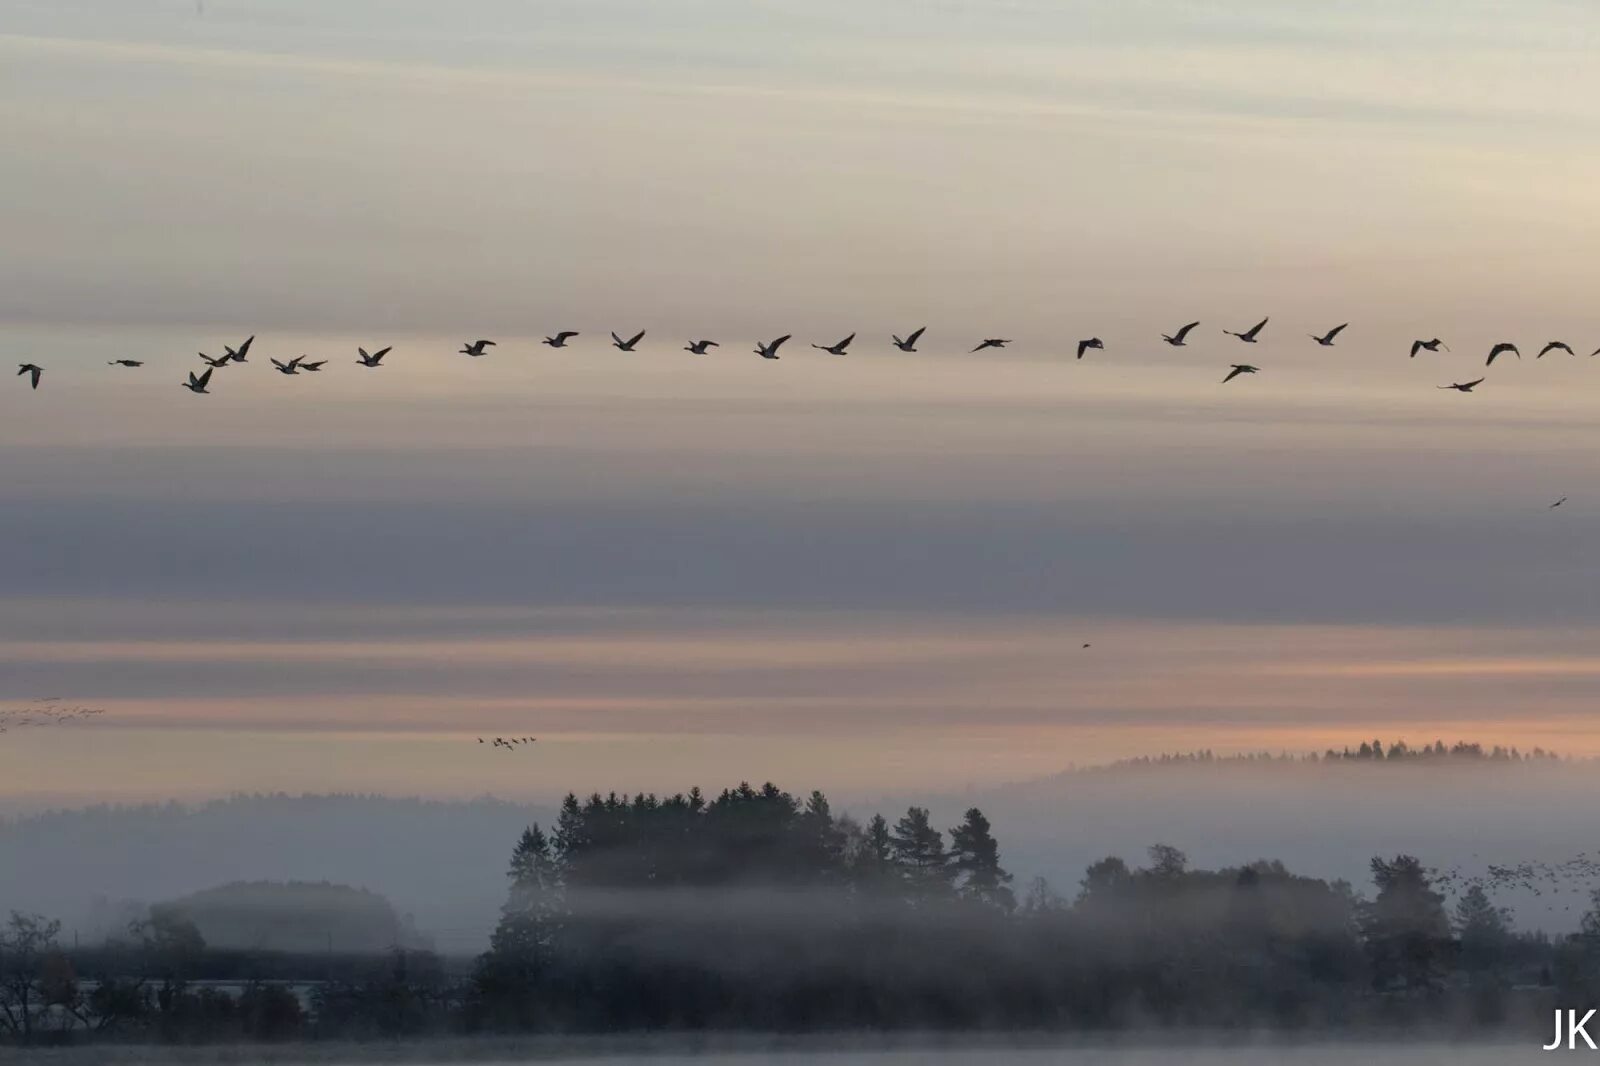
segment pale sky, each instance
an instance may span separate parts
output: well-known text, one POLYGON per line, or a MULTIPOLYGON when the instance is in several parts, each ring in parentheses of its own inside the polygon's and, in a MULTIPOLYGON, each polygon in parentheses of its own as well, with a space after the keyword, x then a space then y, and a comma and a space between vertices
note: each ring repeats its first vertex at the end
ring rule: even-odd
POLYGON ((718 787, 742 777, 856 790, 993 782, 1126 755, 1182 748, 1322 747, 1368 736, 1472 738, 1600 754, 1596 454, 1600 454, 1600 322, 1588 268, 1600 238, 1600 75, 1591 62, 1600 11, 1580 2, 925 2, 257 0, 0 0, 1 332, 8 353, 47 368, 38 393, 9 378, 0 393, 0 700, 58 696, 107 709, 94 726, 0 734, 0 805, 288 788, 544 797, 569 789, 718 787), (176 387, 198 358, 255 333, 251 363, 217 372, 209 397, 176 387), (1472 396, 1436 388, 1479 376, 1490 344, 1522 345, 1472 396), (304 353, 331 360, 321 376, 280 377, 266 361, 304 353), (538 734, 536 752, 484 753, 475 736, 538 734), (379 371, 354 366, 355 346, 395 348, 379 371), (796 337, 775 364, 749 348, 782 332, 796 337), (607 347, 610 331, 650 331, 636 354, 607 347), (1438 335, 1453 351, 1407 359, 1411 339, 1438 335), (895 352, 887 337, 923 325, 922 352, 895 352), (1254 349, 1221 334, 1272 317, 1254 349), (1194 318, 1204 323, 1183 350, 1158 339, 1194 318), (452 354, 476 336, 500 341, 484 360, 452 354), (584 334, 559 353, 535 342, 560 328, 584 334), (1005 353, 965 354, 984 336, 1015 338, 1005 353), (843 359, 810 349, 859 331, 843 359), (680 350, 701 335, 724 345, 703 359, 680 350), (1332 350, 1306 334, 1352 322, 1332 350), (1107 345, 1079 363, 1072 344, 1093 334, 1107 345), (1263 371, 1221 386, 1235 360, 1263 371), (1530 358, 1558 338, 1580 353, 1530 358))

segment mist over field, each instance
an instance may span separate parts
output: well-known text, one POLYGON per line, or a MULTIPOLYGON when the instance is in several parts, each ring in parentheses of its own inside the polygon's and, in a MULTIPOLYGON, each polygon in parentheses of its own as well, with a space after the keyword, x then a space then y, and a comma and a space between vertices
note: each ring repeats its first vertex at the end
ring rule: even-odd
MULTIPOLYGON (((1276 858, 1298 873, 1367 887, 1370 858, 1411 852, 1433 867, 1482 874, 1490 863, 1557 862, 1600 848, 1592 814, 1600 800, 1600 777, 1587 762, 1531 764, 1401 765, 1225 762, 1083 769, 999 788, 944 794, 839 797, 836 804, 864 819, 878 810, 892 817, 910 803, 927 805, 937 826, 954 825, 968 806, 979 805, 994 824, 1003 860, 1022 885, 1039 875, 1070 897, 1089 864, 1112 854, 1137 864, 1153 843, 1180 847, 1196 865, 1217 868, 1276 858)), ((0 824, 0 866, 11 872, 0 904, 55 914, 86 939, 123 931, 129 903, 149 904, 229 882, 263 880, 331 881, 381 892, 442 953, 471 953, 483 949, 504 900, 506 855, 525 825, 552 825, 558 804, 518 804, 492 800, 453 802, 361 796, 254 796, 190 805, 88 809, 13 817, 0 824)), ((1591 885, 1575 883, 1537 895, 1514 886, 1497 890, 1496 902, 1510 907, 1519 927, 1561 933, 1574 931, 1591 885)))

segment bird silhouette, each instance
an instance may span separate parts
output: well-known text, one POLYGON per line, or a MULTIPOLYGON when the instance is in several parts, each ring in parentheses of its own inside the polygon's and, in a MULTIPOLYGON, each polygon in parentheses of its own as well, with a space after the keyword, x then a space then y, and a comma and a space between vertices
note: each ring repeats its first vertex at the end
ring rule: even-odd
POLYGON ((1344 323, 1333 328, 1323 335, 1310 335, 1319 345, 1326 347, 1333 346, 1335 339, 1341 331, 1347 328, 1348 323, 1344 323))
POLYGON ((108 365, 122 366, 133 368, 140 367, 144 365, 143 361, 130 359, 117 359, 109 362, 108 365))
POLYGON ((555 348, 561 348, 566 347, 569 340, 580 335, 578 331, 561 331, 554 335, 545 337, 542 343, 555 348))
POLYGON ((486 348, 497 345, 491 340, 486 340, 480 339, 465 345, 459 350, 459 354, 466 354, 473 357, 478 357, 486 354, 486 348))
POLYGON ((1561 506, 1566 502, 1569 497, 1564 496, 1548 506, 1550 510, 1561 506))
POLYGON ((917 352, 916 344, 924 332, 926 327, 919 327, 904 338, 892 334, 892 341, 896 348, 904 352, 917 352))
POLYGON ((197 377, 194 372, 190 371, 187 382, 182 383, 184 387, 197 394, 208 394, 207 387, 215 368, 209 366, 206 371, 197 377))
POLYGON ((241 344, 237 350, 230 347, 225 346, 225 351, 227 355, 233 362, 242 363, 246 362, 247 354, 256 336, 252 335, 241 344))
POLYGON ((1497 357, 1508 352, 1517 355, 1520 361, 1520 352, 1515 344, 1507 342, 1502 342, 1495 345, 1491 350, 1486 361, 1486 366, 1491 366, 1497 357))
POLYGON ((1170 335, 1162 334, 1162 340, 1174 347, 1186 346, 1186 336, 1201 324, 1197 321, 1186 324, 1175 333, 1170 335))
POLYGON ((319 372, 328 360, 307 361, 303 354, 297 361, 298 369, 310 372, 319 372))
POLYGON ((368 367, 376 367, 380 365, 383 359, 393 348, 386 347, 370 354, 363 348, 358 347, 358 364, 368 367))
POLYGON ((632 352, 637 344, 645 335, 646 331, 642 330, 625 341, 614 331, 610 334, 613 340, 613 346, 622 351, 627 352, 632 352))
POLYGON ((779 358, 778 349, 793 336, 789 334, 785 334, 766 344, 758 343, 755 353, 766 359, 775 360, 779 358))
POLYGON ((832 345, 827 346, 812 344, 811 346, 816 349, 821 350, 837 355, 845 355, 849 346, 853 341, 856 335, 853 331, 853 333, 832 345))
POLYGON ((213 368, 226 366, 233 362, 232 356, 227 354, 221 357, 215 358, 210 357, 206 353, 200 352, 199 357, 207 363, 209 367, 213 368))
POLYGON ((1008 339, 989 338, 984 340, 972 350, 969 354, 991 348, 1002 348, 1012 342, 1008 339))
POLYGON ((1414 359, 1418 352, 1422 350, 1437 353, 1442 345, 1445 351, 1449 351, 1448 346, 1443 344, 1442 340, 1436 337, 1430 340, 1413 340, 1410 351, 1410 357, 1414 359))
POLYGON ((685 350, 697 355, 702 355, 707 354, 708 348, 721 346, 716 342, 709 340, 696 340, 685 346, 685 350))
POLYGON ((1554 350, 1561 350, 1565 351, 1570 355, 1575 355, 1574 351, 1567 343, 1559 341, 1551 341, 1544 346, 1536 355, 1536 359, 1554 350))
POLYGON ((1103 350, 1104 346, 1103 341, 1097 337, 1093 337, 1079 341, 1077 347, 1077 359, 1081 360, 1085 352, 1090 349, 1099 350, 1103 350))
POLYGON ((1453 383, 1449 385, 1437 387, 1442 390, 1446 389, 1450 389, 1466 393, 1471 391, 1485 380, 1485 378, 1478 379, 1464 383, 1453 383))
POLYGON ((1264 317, 1260 322, 1246 331, 1238 332, 1223 330, 1225 334, 1236 337, 1246 343, 1257 343, 1259 335, 1270 319, 1264 317))
POLYGON ((287 363, 282 362, 274 357, 270 359, 275 369, 286 375, 297 375, 299 371, 300 356, 291 360, 287 363))
POLYGON ((42 368, 36 364, 28 363, 24 364, 19 364, 19 368, 17 376, 28 375, 31 377, 31 389, 37 390, 42 374, 42 368))
POLYGON ((1231 370, 1221 382, 1226 383, 1234 378, 1243 374, 1254 374, 1258 372, 1259 368, 1255 366, 1246 364, 1231 364, 1231 370))

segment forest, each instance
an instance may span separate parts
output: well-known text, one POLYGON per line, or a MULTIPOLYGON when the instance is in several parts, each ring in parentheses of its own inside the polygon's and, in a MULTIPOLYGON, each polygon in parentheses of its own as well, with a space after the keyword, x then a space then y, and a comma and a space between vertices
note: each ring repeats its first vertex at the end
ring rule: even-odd
POLYGON ((1453 1028, 1547 1023, 1552 1007, 1593 1002, 1600 991, 1600 892, 1575 935, 1559 938, 1518 930, 1480 886, 1448 898, 1423 860, 1408 854, 1372 858, 1368 886, 1298 876, 1272 859, 1219 870, 1196 869, 1173 845, 1154 844, 1139 866, 1113 855, 1091 864, 1073 890, 1013 882, 991 824, 977 807, 943 831, 915 805, 894 820, 836 815, 820 791, 799 798, 774 786, 741 784, 718 794, 567 796, 552 826, 529 825, 510 846, 504 905, 487 952, 463 962, 401 947, 385 954, 255 952, 210 945, 182 909, 158 908, 103 945, 71 946, 47 916, 13 912, 0 931, 0 1038, 17 1043, 271 1041, 424 1037, 449 1034, 653 1031, 1019 1030, 1093 1032, 1145 1027, 1254 1028, 1318 1031, 1425 1025, 1453 1028))

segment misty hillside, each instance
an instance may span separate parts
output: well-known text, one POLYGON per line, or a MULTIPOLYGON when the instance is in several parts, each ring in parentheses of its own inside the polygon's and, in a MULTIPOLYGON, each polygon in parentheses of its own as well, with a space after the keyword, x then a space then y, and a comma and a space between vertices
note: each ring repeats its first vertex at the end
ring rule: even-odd
POLYGON ((209 947, 290 952, 380 953, 395 948, 425 948, 431 946, 397 915, 389 901, 377 892, 324 882, 285 882, 259 881, 229 883, 154 905, 150 912, 168 921, 191 924, 209 947))
MULTIPOLYGON (((1004 863, 1023 883, 1040 874, 1070 897, 1087 865, 1111 853, 1138 861, 1152 843, 1168 843, 1186 850, 1195 862, 1213 868, 1275 858, 1310 876, 1346 879, 1364 890, 1371 856, 1413 852, 1431 866, 1480 872, 1490 863, 1558 860, 1600 847, 1592 816, 1600 797, 1600 778, 1589 763, 1540 760, 1285 761, 1268 759, 1160 760, 1067 772, 1014 785, 955 794, 836 799, 836 807, 864 818, 879 810, 892 817, 911 803, 929 805, 939 828, 956 825, 967 806, 979 805, 994 825, 1004 863)), ((444 953, 481 951, 503 901, 509 849, 530 820, 550 825, 555 808, 487 799, 459 803, 375 796, 240 796, 196 806, 97 807, 0 821, 0 907, 47 912, 87 939, 119 932, 149 904, 238 881, 330 881, 383 894, 399 914, 444 953)), ((1581 885, 1558 893, 1501 895, 1523 925, 1561 931, 1576 927, 1581 885)), ((597 790, 627 789, 627 781, 598 781, 597 790)), ((793 791, 806 782, 778 782, 793 791)))

